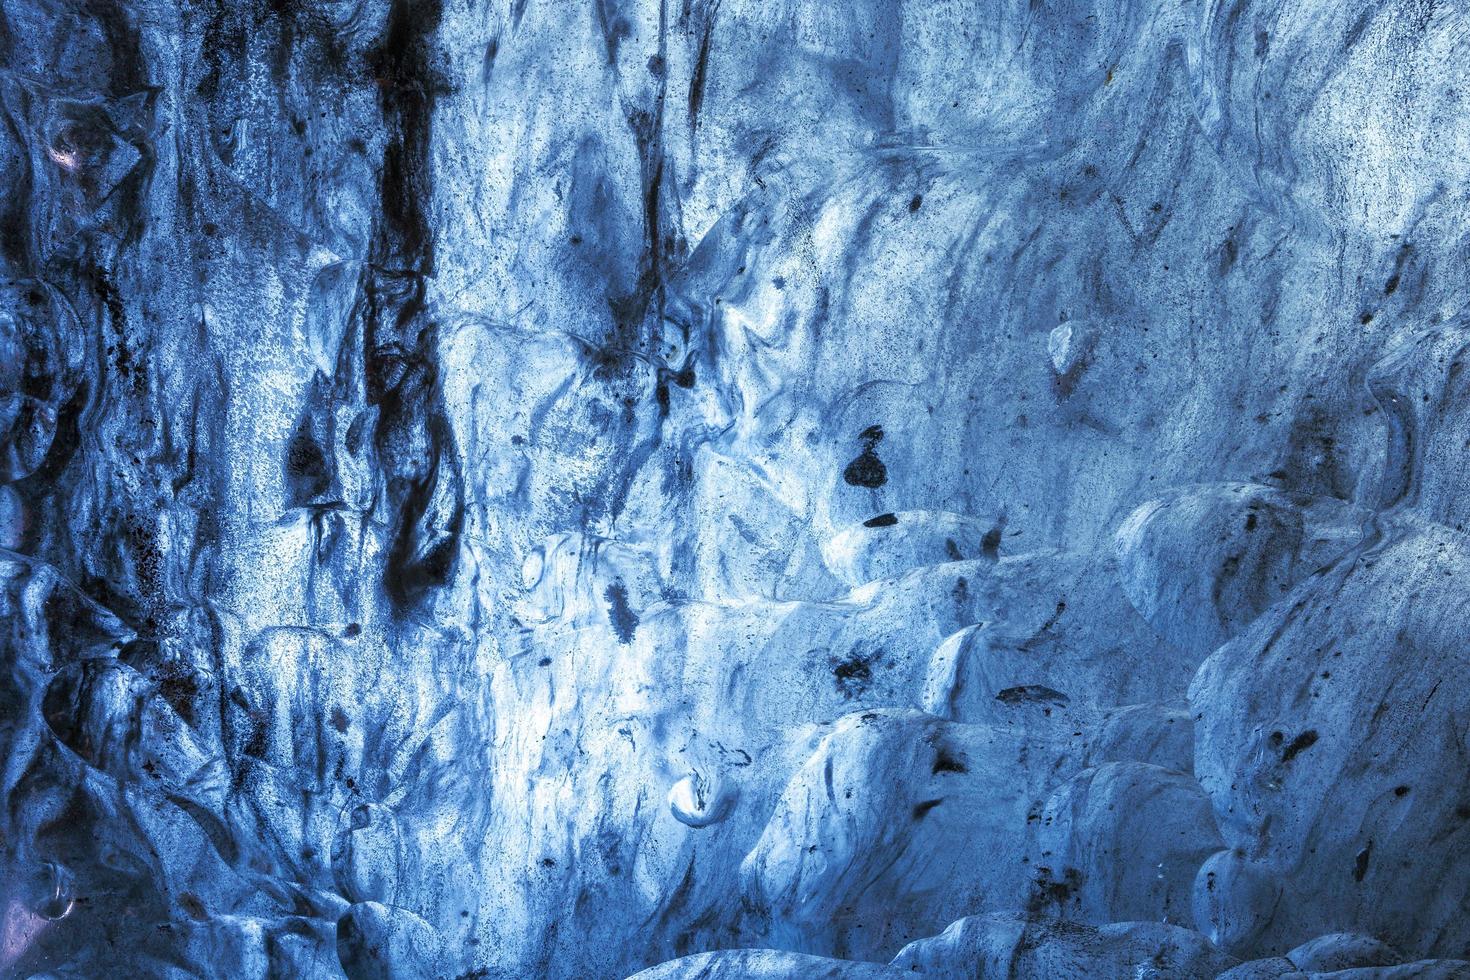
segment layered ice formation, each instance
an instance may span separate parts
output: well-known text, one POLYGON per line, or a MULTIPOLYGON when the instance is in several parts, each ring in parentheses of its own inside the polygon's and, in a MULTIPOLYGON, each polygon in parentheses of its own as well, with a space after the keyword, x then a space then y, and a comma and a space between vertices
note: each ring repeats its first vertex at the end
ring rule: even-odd
POLYGON ((0 975, 31 978, 729 978, 1470 978, 1470 645, 1470 6, 1439 0, 0 0, 0 975))

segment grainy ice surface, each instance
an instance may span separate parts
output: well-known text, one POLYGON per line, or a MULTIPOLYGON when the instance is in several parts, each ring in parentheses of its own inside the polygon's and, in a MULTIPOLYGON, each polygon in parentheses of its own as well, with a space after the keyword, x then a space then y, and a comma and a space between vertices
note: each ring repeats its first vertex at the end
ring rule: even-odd
POLYGON ((835 978, 1445 978, 1470 976, 1470 292, 1470 5, 1454 0, 0 0, 0 975, 79 978, 835 978))

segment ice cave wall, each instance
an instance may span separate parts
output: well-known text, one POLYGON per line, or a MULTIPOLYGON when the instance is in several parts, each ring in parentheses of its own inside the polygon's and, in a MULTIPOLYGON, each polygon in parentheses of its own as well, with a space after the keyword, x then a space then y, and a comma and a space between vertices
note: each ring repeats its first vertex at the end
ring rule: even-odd
POLYGON ((600 977, 1161 976, 1458 976, 1470 954, 1470 694, 1460 633, 1466 590, 1466 221, 1470 174, 1470 11, 1436 0, 507 0, 273 0, 269 3, 10 0, 1 3, 0 558, 5 625, 0 676, 0 971, 24 977, 600 977))

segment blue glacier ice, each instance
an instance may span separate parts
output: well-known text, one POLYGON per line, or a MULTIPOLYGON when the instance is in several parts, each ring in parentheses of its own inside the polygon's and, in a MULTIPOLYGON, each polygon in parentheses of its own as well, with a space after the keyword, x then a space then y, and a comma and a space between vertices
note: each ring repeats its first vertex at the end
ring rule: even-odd
POLYGON ((1470 5, 1444 0, 0 0, 0 977, 642 979, 1470 977, 1470 221, 1470 5))

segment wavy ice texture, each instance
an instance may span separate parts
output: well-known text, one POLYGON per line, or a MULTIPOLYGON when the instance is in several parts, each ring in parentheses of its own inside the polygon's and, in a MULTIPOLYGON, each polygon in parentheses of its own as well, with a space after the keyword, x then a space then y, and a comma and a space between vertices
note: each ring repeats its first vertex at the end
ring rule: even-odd
POLYGON ((681 978, 1470 976, 1470 690, 1461 628, 1470 572, 1465 500, 1470 12, 1434 0, 197 0, 0 1, 0 615, 0 974, 20 977, 681 978))

